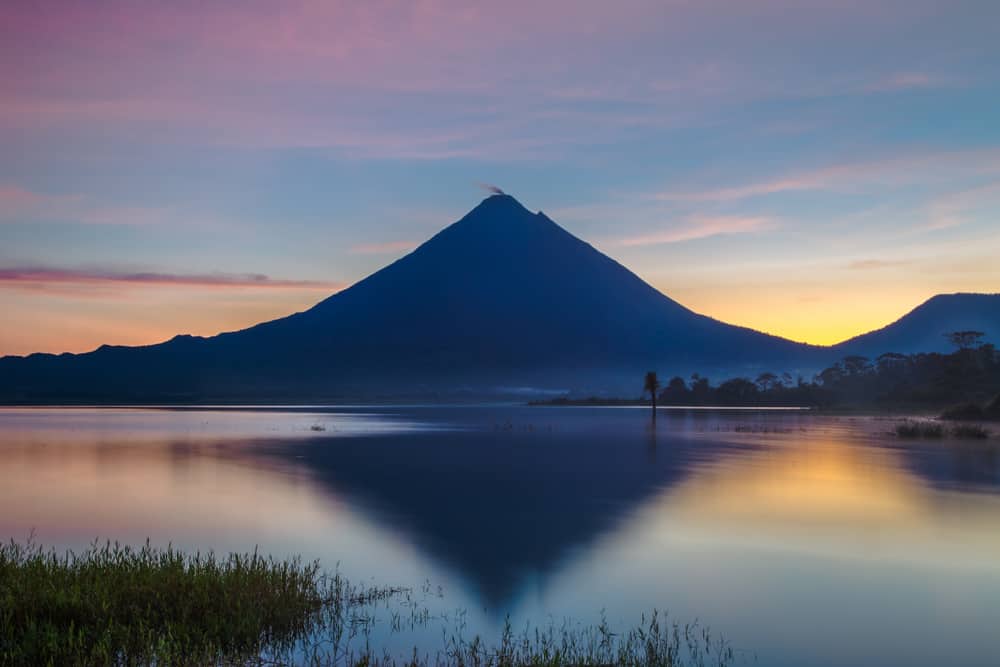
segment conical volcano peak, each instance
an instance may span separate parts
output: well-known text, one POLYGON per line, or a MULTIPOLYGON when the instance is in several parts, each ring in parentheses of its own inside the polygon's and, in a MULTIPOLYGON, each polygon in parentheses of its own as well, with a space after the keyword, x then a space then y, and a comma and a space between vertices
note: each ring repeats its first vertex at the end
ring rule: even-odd
POLYGON ((483 200, 456 223, 441 233, 445 236, 461 235, 466 238, 480 237, 493 239, 518 237, 537 227, 538 217, 525 207, 515 198, 506 194, 494 194, 483 200))
POLYGON ((517 200, 513 196, 506 194, 493 194, 485 199, 469 213, 466 217, 470 217, 480 215, 488 215, 492 216, 503 215, 514 215, 518 216, 529 215, 533 214, 517 200))
POLYGON ((176 339, 160 345, 137 348, 103 348, 93 353, 62 358, 0 360, 0 402, 18 400, 105 400, 159 397, 218 398, 406 395, 410 392, 467 391, 497 392, 499 387, 634 387, 636 373, 654 367, 680 373, 803 360, 812 352, 803 346, 701 317, 668 298, 620 264, 568 232, 544 214, 531 212, 512 196, 495 192, 461 218, 403 257, 305 311, 243 330, 203 339, 176 339), (95 371, 106 378, 99 392, 92 389, 95 371))

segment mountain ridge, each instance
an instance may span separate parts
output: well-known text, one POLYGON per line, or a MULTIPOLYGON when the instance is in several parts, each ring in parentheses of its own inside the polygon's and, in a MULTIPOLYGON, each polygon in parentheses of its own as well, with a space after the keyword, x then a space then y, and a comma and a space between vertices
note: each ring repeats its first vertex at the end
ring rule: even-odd
POLYGON ((887 352, 910 354, 921 352, 946 352, 953 347, 944 336, 948 333, 960 330, 975 330, 984 332, 984 341, 1000 345, 1000 293, 984 293, 959 292, 935 294, 897 319, 884 326, 850 338, 829 347, 835 351, 872 357, 887 352))
POLYGON ((587 391, 627 391, 651 367, 665 374, 747 374, 774 369, 808 372, 832 361, 829 348, 797 343, 697 314, 649 285, 626 267, 559 226, 542 212, 532 213, 509 195, 493 195, 406 255, 303 311, 239 330, 208 337, 178 335, 162 343, 139 347, 105 346, 86 353, 0 358, 0 401, 153 400, 174 401, 323 398, 401 395, 489 394, 504 386, 587 391))

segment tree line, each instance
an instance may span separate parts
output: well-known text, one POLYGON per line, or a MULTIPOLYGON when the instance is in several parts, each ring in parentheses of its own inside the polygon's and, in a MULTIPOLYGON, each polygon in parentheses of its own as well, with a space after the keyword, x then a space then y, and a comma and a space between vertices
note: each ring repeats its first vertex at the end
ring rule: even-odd
POLYGON ((907 355, 890 352, 873 359, 860 356, 848 356, 810 378, 765 372, 753 377, 735 377, 715 385, 707 378, 695 373, 689 378, 673 377, 661 389, 658 379, 647 374, 644 382, 646 393, 652 394, 661 405, 720 406, 804 406, 828 408, 835 407, 913 407, 942 408, 963 404, 977 405, 998 404, 997 398, 1000 393, 1000 353, 993 344, 982 342, 982 332, 964 331, 945 334, 956 348, 952 353, 923 353, 907 355))

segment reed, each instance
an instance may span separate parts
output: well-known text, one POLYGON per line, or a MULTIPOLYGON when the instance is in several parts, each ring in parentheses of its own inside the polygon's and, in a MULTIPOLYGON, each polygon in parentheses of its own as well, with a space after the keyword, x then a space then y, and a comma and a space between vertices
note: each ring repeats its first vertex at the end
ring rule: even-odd
POLYGON ((435 615, 411 589, 350 585, 342 576, 324 574, 317 563, 303 564, 299 559, 277 560, 254 553, 216 557, 213 553, 187 555, 175 549, 133 548, 108 542, 94 545, 81 553, 47 551, 29 541, 25 544, 12 541, 0 547, 0 664, 5 665, 388 665, 457 665, 487 667, 590 665, 659 665, 665 667, 731 665, 734 651, 700 626, 668 623, 665 616, 655 611, 634 628, 614 632, 605 621, 591 627, 571 621, 514 632, 509 621, 497 641, 464 637, 464 615, 435 615), (452 629, 440 635, 439 646, 423 646, 405 655, 388 652, 370 632, 378 624, 395 633, 429 628, 433 622, 452 629))
POLYGON ((896 424, 895 433, 898 437, 907 439, 928 438, 938 439, 948 436, 958 439, 988 439, 992 433, 981 424, 969 423, 958 423, 946 428, 943 424, 931 421, 906 420, 896 424))
POLYGON ((951 433, 955 438, 974 439, 988 439, 991 433, 987 428, 979 424, 956 424, 951 428, 951 433))
POLYGON ((263 646, 287 644, 310 629, 310 623, 324 602, 321 574, 317 564, 303 564, 297 560, 277 561, 254 553, 218 558, 211 553, 186 555, 174 549, 134 548, 110 543, 96 544, 80 554, 46 551, 37 545, 12 542, 0 547, 0 665, 159 664, 209 664, 227 658, 238 660, 256 656, 263 646))
POLYGON ((906 420, 895 425, 895 432, 898 437, 910 439, 919 438, 942 438, 945 433, 944 427, 939 423, 928 421, 906 420))

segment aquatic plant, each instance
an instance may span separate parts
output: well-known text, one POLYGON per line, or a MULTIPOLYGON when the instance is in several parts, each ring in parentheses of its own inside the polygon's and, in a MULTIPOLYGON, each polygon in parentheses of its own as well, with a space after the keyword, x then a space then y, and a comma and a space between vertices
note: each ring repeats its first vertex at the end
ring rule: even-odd
MULTIPOLYGON (((528 624, 517 634, 508 620, 498 641, 488 641, 477 635, 466 639, 464 613, 435 616, 409 588, 352 586, 342 576, 323 574, 317 563, 305 564, 296 559, 280 561, 254 553, 221 558, 210 554, 186 555, 174 549, 134 548, 111 543, 97 544, 81 553, 46 551, 32 543, 0 545, 0 665, 407 665, 459 665, 483 667, 598 665, 723 666, 734 662, 734 649, 700 625, 669 622, 664 614, 655 611, 630 630, 614 631, 604 618, 595 626, 572 621, 536 627, 528 624), (377 618, 393 633, 441 622, 452 629, 441 636, 441 644, 403 655, 379 647, 372 634, 377 618)), ((423 596, 433 595, 428 583, 423 596)))
POLYGON ((895 432, 898 437, 905 438, 940 438, 944 436, 944 428, 941 424, 929 421, 906 420, 897 424, 895 428, 895 432))
POLYGON ((327 601, 318 564, 303 564, 297 560, 276 561, 255 553, 218 558, 211 553, 186 555, 174 549, 134 548, 110 543, 96 544, 80 554, 46 551, 30 542, 24 545, 13 541, 0 547, 0 665, 208 664, 225 659, 240 661, 256 657, 264 646, 288 644, 312 628, 314 617, 327 601))
POLYGON ((990 431, 979 424, 957 424, 951 428, 951 435, 957 438, 982 439, 987 439, 990 435, 990 431))
POLYGON ((966 423, 955 424, 946 430, 942 424, 930 421, 906 420, 896 424, 895 433, 898 437, 911 439, 920 438, 941 438, 947 435, 955 438, 972 439, 987 439, 990 435, 990 431, 980 424, 966 423))

